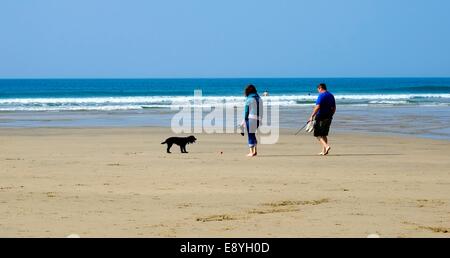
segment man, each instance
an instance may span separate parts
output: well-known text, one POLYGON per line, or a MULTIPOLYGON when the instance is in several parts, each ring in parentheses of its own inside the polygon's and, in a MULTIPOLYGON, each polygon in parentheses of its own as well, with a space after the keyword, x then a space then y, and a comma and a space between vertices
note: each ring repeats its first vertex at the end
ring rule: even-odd
POLYGON ((317 137, 322 146, 322 152, 318 155, 328 155, 331 148, 328 143, 328 138, 327 138, 333 117, 336 111, 336 105, 334 96, 329 92, 328 93, 326 84, 323 83, 318 85, 318 89, 319 95, 314 109, 309 120, 309 121, 313 121, 315 118, 314 132, 314 136, 317 137))

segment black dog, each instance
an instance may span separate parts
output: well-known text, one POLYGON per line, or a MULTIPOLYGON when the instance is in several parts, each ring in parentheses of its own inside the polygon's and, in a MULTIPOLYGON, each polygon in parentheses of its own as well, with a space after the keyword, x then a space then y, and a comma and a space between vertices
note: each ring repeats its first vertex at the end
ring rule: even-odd
POLYGON ((188 153, 186 150, 186 145, 189 144, 195 143, 196 139, 197 140, 194 136, 191 136, 187 137, 173 137, 169 138, 164 142, 160 143, 163 144, 167 144, 167 153, 171 153, 170 150, 173 144, 180 146, 181 152, 182 153, 188 153))

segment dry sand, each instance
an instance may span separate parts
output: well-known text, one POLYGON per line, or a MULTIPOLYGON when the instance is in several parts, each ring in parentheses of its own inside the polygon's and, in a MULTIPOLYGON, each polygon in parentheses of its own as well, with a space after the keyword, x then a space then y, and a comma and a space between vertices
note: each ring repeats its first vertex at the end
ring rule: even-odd
POLYGON ((247 159, 245 138, 238 135, 197 135, 198 144, 188 146, 189 154, 180 154, 177 147, 173 147, 173 154, 166 154, 161 141, 171 134, 169 129, 160 128, 92 129, 0 129, 0 237, 63 237, 74 233, 84 237, 365 237, 370 234, 378 234, 384 237, 450 237, 450 165, 449 154, 450 142, 398 137, 353 135, 338 134, 331 137, 333 149, 329 157, 321 157, 314 155, 321 150, 312 136, 292 136, 292 132, 284 132, 277 145, 260 146, 260 157, 247 159))

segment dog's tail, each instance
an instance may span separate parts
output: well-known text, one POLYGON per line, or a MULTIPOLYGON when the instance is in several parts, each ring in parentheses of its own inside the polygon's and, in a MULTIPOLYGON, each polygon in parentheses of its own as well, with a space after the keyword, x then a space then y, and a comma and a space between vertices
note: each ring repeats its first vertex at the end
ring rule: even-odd
POLYGON ((165 142, 160 143, 162 144, 166 144, 166 140, 165 142))

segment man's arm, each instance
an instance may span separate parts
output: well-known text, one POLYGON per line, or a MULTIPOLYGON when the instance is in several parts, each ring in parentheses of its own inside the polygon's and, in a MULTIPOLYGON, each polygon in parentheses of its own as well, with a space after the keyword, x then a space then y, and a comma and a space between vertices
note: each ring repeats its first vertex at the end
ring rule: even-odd
POLYGON ((332 114, 333 117, 336 111, 336 103, 334 95, 332 99, 333 99, 332 114))
POLYGON ((320 105, 316 105, 314 108, 312 113, 308 121, 309 122, 313 120, 314 120, 314 118, 320 109, 320 105))

